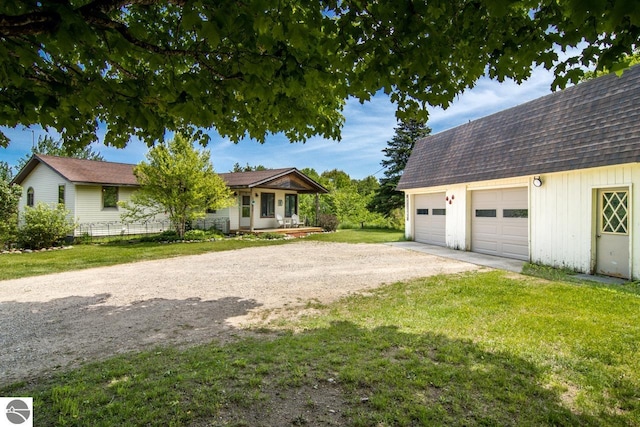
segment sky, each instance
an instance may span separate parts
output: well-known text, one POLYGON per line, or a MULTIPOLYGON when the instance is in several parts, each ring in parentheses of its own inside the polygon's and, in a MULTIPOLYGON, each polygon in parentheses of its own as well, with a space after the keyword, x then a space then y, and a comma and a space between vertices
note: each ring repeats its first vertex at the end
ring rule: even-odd
MULTIPOLYGON (((394 135, 397 124, 395 113, 396 108, 384 94, 373 96, 371 101, 361 104, 356 100, 348 100, 344 110, 345 122, 342 132, 342 140, 338 142, 321 138, 313 138, 304 143, 291 143, 281 135, 268 136, 264 145, 252 140, 244 140, 236 144, 215 134, 208 146, 215 171, 219 173, 230 172, 235 164, 256 166, 262 165, 268 168, 295 167, 299 169, 312 168, 319 173, 334 169, 342 170, 357 180, 372 175, 378 178, 385 176, 380 164, 384 157, 383 150, 394 135)), ((521 85, 508 81, 502 83, 482 77, 475 87, 458 96, 448 109, 431 108, 427 124, 434 134, 551 93, 552 73, 541 68, 536 68, 529 79, 521 85)), ((18 160, 29 153, 34 140, 46 133, 39 127, 25 128, 21 126, 14 129, 1 128, 11 141, 7 148, 0 148, 0 161, 5 161, 14 166, 18 160)), ((93 144, 94 151, 98 152, 108 161, 134 164, 144 160, 149 147, 138 141, 131 141, 125 149, 118 149, 100 144, 93 144)), ((57 139, 57 135, 53 132, 51 136, 57 139)))

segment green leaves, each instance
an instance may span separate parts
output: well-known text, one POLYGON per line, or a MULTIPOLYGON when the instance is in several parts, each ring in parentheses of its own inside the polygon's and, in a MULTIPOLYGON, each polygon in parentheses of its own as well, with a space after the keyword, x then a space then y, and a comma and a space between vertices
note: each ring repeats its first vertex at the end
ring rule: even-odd
POLYGON ((123 221, 138 221, 161 215, 167 214, 180 238, 184 235, 186 222, 204 217, 207 209, 219 209, 230 206, 234 201, 226 183, 214 172, 208 151, 196 151, 193 146, 193 141, 178 134, 169 144, 158 145, 148 152, 146 162, 142 162, 134 168, 134 172, 141 187, 133 194, 130 202, 120 204, 126 210, 123 216, 123 221))
MULTIPOLYGON (((343 120, 342 107, 350 96, 366 101, 381 89, 397 103, 398 118, 426 120, 428 105, 447 107, 458 95, 487 73, 493 78, 521 81, 529 76, 532 66, 539 64, 556 71, 558 86, 579 78, 583 67, 616 69, 623 55, 631 55, 640 38, 640 3, 633 0, 594 1, 508 0, 397 0, 364 2, 357 0, 311 2, 298 0, 268 1, 203 0, 180 2, 154 1, 90 2, 74 3, 46 0, 15 4, 7 1, 0 5, 0 127, 36 124, 59 131, 68 145, 83 146, 95 141, 99 121, 107 125, 105 144, 123 147, 134 134, 152 146, 169 130, 194 134, 203 129, 212 129, 236 142, 247 135, 264 142, 265 135, 282 132, 293 141, 304 141, 313 136, 339 140, 343 120), (584 41, 576 57, 559 61, 556 52, 584 41)), ((6 145, 6 135, 0 134, 0 146, 6 145)))

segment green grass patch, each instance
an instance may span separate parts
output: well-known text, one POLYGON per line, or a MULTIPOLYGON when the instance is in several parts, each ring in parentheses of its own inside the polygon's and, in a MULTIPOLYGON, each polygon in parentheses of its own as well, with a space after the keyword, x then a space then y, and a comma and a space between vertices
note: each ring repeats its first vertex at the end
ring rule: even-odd
POLYGON ((103 244, 83 245, 78 245, 66 250, 52 251, 23 254, 5 254, 0 257, 0 280, 32 276, 111 265, 189 255, 195 255, 209 252, 233 250, 249 247, 264 246, 284 243, 280 241, 247 240, 226 239, 210 242, 164 244, 155 242, 138 243, 116 242, 103 244))
MULTIPOLYGON (((283 235, 268 233, 259 237, 247 237, 243 239, 220 239, 212 242, 182 243, 173 243, 169 244, 151 241, 133 243, 120 239, 97 244, 76 245, 72 249, 24 254, 5 254, 0 257, 0 280, 4 280, 25 277, 141 261, 200 254, 209 252, 233 250, 251 247, 285 244, 296 240, 283 240, 283 235)), ((362 230, 346 230, 333 233, 315 234, 304 239, 331 242, 362 243, 381 243, 403 240, 403 232, 390 230, 366 229, 362 230)))
POLYGON ((260 326, 265 338, 244 339, 224 345, 205 345, 187 350, 161 349, 141 354, 125 355, 37 382, 0 389, 0 395, 33 395, 38 424, 47 425, 317 425, 322 424, 360 426, 473 425, 528 426, 551 425, 640 425, 640 297, 601 287, 514 277, 504 272, 474 273, 428 278, 393 284, 363 295, 351 296, 331 305, 315 305, 315 315, 293 316, 260 326))
POLYGON ((308 240, 347 243, 384 243, 401 241, 405 241, 404 232, 405 231, 385 229, 342 229, 335 232, 318 234, 314 234, 306 238, 308 240))

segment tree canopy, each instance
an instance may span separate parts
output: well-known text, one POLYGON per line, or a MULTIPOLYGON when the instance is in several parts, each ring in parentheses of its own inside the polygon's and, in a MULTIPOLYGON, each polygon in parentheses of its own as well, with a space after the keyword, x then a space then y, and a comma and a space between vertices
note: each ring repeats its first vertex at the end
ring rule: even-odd
MULTIPOLYGON (((343 120, 342 109, 349 96, 364 102, 381 90, 397 104, 397 117, 426 120, 426 105, 447 107, 456 96, 486 74, 499 80, 510 78, 520 81, 527 78, 536 63, 555 71, 559 87, 580 77, 584 66, 616 68, 616 62, 625 54, 631 54, 640 37, 640 3, 635 0, 583 1, 531 0, 372 0, 270 1, 258 0, 28 0, 0 3, 0 125, 11 127, 36 124, 59 131, 67 145, 84 146, 95 140, 100 123, 106 123, 105 144, 123 148, 133 135, 150 144, 163 139, 167 130, 183 132, 206 143, 209 128, 236 142, 247 135, 262 142, 267 134, 282 132, 292 141, 303 141, 315 135, 339 140, 343 120), (580 45, 577 56, 559 59, 559 52, 580 45)), ((7 137, 0 132, 0 144, 7 145, 7 137)))

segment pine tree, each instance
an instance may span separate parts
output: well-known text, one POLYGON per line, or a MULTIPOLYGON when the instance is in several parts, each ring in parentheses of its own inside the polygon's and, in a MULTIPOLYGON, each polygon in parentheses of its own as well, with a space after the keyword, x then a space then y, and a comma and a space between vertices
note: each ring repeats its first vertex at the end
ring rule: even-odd
POLYGON ((388 143, 388 147, 382 150, 386 157, 381 161, 381 165, 385 168, 384 177, 380 181, 380 185, 371 201, 367 206, 370 211, 376 212, 382 214, 386 217, 390 217, 394 210, 404 207, 404 198, 402 192, 396 191, 396 187, 399 181, 416 141, 430 134, 431 130, 425 123, 412 120, 405 122, 400 122, 399 126, 395 129, 396 132, 394 136, 388 143))

